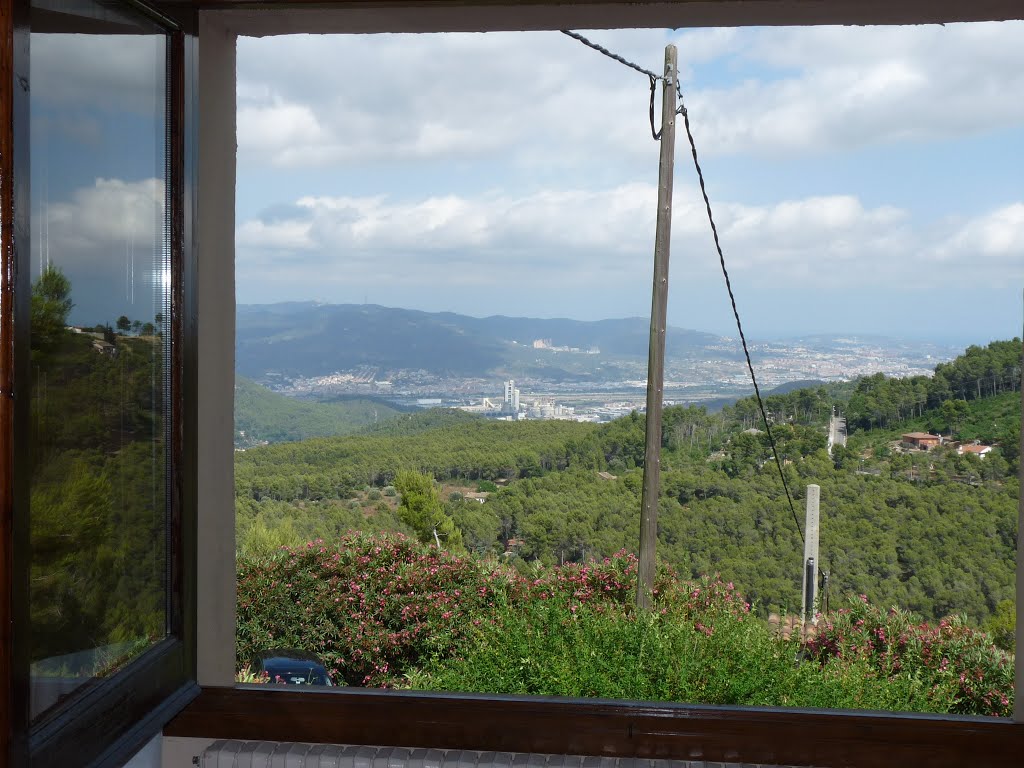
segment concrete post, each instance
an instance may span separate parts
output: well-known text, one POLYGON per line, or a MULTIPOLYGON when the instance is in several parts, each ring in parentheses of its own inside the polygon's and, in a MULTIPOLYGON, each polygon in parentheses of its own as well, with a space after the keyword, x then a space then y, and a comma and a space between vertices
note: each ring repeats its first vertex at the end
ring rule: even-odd
POLYGON ((817 593, 819 558, 819 520, 820 486, 812 484, 807 486, 806 493, 806 513, 804 551, 802 564, 803 580, 801 616, 801 622, 811 621, 816 624, 815 609, 817 593))

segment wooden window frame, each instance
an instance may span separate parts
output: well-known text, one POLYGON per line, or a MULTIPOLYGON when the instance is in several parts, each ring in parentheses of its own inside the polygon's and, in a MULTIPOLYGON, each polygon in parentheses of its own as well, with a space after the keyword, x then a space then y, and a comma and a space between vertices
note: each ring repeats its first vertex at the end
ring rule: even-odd
MULTIPOLYGON (((166 736, 281 740, 485 750, 671 758, 790 765, 1011 765, 1024 753, 1024 675, 1017 661, 1015 719, 932 716, 915 714, 701 706, 697 705, 341 689, 302 692, 233 685, 234 585, 222 558, 233 550, 233 509, 222 500, 231 498, 231 437, 220 424, 202 424, 197 451, 212 459, 212 497, 200 496, 200 578, 199 678, 204 690, 164 731, 166 736)), ((230 87, 203 79, 201 99, 233 111, 199 132, 203 158, 200 180, 205 220, 198 222, 208 259, 200 262, 200 316, 205 323, 197 342, 199 372, 217 374, 198 388, 202 408, 231 412, 231 402, 224 400, 233 376, 233 247, 234 207, 223 178, 234 179, 234 133, 234 38, 306 32, 437 31, 710 25, 919 23, 1019 19, 1024 10, 1015 0, 816 0, 748 0, 744 2, 623 2, 619 0, 523 0, 388 0, 308 3, 283 0, 182 0, 199 9, 203 58, 231 70, 230 87), (231 314, 226 329, 205 324, 219 311, 231 314)), ((1019 542, 1017 568, 1018 605, 1024 595, 1024 565, 1019 542)), ((1024 647, 1024 623, 1017 624, 1018 647, 1024 647)), ((1024 505, 1020 506, 1019 529, 1024 530, 1024 505)))
MULTIPOLYGON (((341 689, 305 692, 232 685, 234 654, 227 651, 234 634, 233 587, 222 559, 208 573, 219 573, 209 583, 200 575, 203 599, 218 610, 201 610, 205 619, 216 616, 223 625, 206 628, 208 639, 199 643, 202 695, 164 730, 167 736, 281 740, 645 757, 814 765, 886 765, 901 761, 927 765, 1008 764, 1024 752, 1020 673, 1017 677, 1017 719, 938 717, 915 714, 721 707, 695 705, 341 689)), ((925 3, 915 0, 877 4, 834 2, 664 3, 582 3, 438 2, 427 7, 415 2, 334 3, 334 10, 306 9, 299 3, 269 0, 254 10, 241 3, 221 2, 200 13, 200 43, 222 67, 233 71, 236 37, 308 32, 443 31, 502 29, 531 29, 757 23, 887 23, 1011 18, 1009 3, 925 3)), ((211 119, 204 109, 201 128, 203 214, 219 224, 203 231, 203 243, 221 258, 233 252, 233 198, 226 200, 223 178, 234 178, 233 134, 234 82, 203 78, 203 103, 232 110, 211 119), (203 177, 222 180, 213 195, 203 177)), ((199 358, 219 361, 219 379, 233 376, 233 318, 220 317, 217 331, 202 330, 199 358)), ((207 309, 234 312, 233 257, 203 278, 201 318, 207 309), (218 273, 219 294, 206 293, 218 273)), ((203 499, 200 540, 209 551, 227 552, 227 544, 208 541, 233 529, 233 510, 223 503, 206 505, 203 499)), ((209 455, 223 487, 213 488, 218 499, 231 498, 231 455, 209 455)), ((230 445, 230 434, 201 437, 200 452, 230 445)), ((222 396, 228 389, 221 380, 210 395, 222 396)), ((1020 559, 1018 555, 1018 596, 1024 589, 1020 559)), ((231 412, 231 402, 219 402, 219 410, 231 412)))
POLYGON ((31 723, 29 706, 30 658, 27 629, 29 618, 29 473, 27 451, 17 452, 18 437, 29 434, 30 256, 31 252, 29 111, 31 0, 9 0, 0 6, 0 683, 5 693, 0 705, 0 766, 119 766, 162 729, 165 723, 200 693, 195 678, 195 537, 195 338, 195 151, 195 13, 178 7, 165 13, 136 0, 123 1, 168 31, 170 213, 172 362, 169 447, 171 452, 170 515, 168 526, 168 635, 109 678, 91 681, 51 714, 31 723))

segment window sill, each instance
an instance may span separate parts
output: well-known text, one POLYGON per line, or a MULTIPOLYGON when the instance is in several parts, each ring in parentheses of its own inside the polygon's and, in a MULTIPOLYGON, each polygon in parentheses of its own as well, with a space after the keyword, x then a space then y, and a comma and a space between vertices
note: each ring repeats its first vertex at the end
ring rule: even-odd
POLYGON ((346 689, 292 690, 260 686, 240 686, 233 688, 206 688, 163 732, 169 736, 456 749, 701 760, 786 765, 870 766, 919 765, 956 767, 1013 765, 1024 752, 1024 724, 1005 719, 892 713, 716 707, 694 705, 346 689))

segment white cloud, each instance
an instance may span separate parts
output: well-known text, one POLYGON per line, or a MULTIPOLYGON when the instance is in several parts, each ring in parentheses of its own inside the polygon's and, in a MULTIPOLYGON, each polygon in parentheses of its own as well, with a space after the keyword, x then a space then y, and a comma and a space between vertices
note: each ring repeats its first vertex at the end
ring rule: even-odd
POLYGON ((281 249, 297 251, 309 250, 315 247, 310 235, 310 228, 307 222, 298 220, 266 222, 256 219, 251 219, 244 222, 238 229, 236 236, 237 246, 264 249, 281 249))
POLYGON ((32 213, 37 226, 49 236, 51 253, 73 260, 77 265, 88 264, 103 265, 111 260, 111 253, 122 254, 127 249, 136 248, 141 252, 152 250, 163 225, 164 184, 162 180, 153 178, 132 182, 116 179, 97 178, 92 186, 75 190, 68 201, 54 202, 32 213))
POLYGON ((977 135, 1024 123, 1024 101, 1007 97, 1024 89, 1024 23, 1008 22, 985 24, 960 24, 947 26, 785 29, 747 30, 739 59, 757 70, 741 84, 705 89, 699 80, 693 82, 690 100, 703 147, 710 153, 800 152, 842 149, 901 140, 917 140, 977 135))
MULTIPOLYGON (((436 290, 455 279, 507 291, 501 301, 530 290, 539 281, 570 281, 578 285, 614 285, 619 280, 639 291, 649 277, 655 222, 656 188, 639 182, 600 190, 547 190, 520 197, 497 195, 482 197, 439 196, 398 203, 382 196, 359 198, 308 197, 298 200, 293 215, 242 222, 237 234, 240 271, 248 281, 280 279, 282 266, 287 265, 287 280, 312 286, 342 280, 348 285, 379 282, 383 274, 395 282, 436 290)), ((813 197, 760 206, 723 201, 714 207, 722 241, 733 276, 756 286, 772 285, 807 290, 890 286, 906 279, 950 286, 990 278, 988 266, 1004 280, 1024 267, 1024 204, 1014 204, 961 223, 951 234, 948 226, 923 227, 904 211, 890 206, 866 207, 853 195, 813 197), (938 258, 947 263, 941 273, 929 274, 926 267, 938 258)), ((698 190, 690 187, 677 189, 673 221, 673 269, 683 284, 717 282, 719 268, 698 190)))
MULTIPOLYGON (((298 36, 239 41, 239 141, 245 163, 294 168, 336 164, 495 155, 519 164, 568 164, 594 158, 610 163, 649 159, 646 82, 641 76, 554 32, 432 35, 298 36)), ((820 152, 897 141, 976 135, 1024 123, 1024 100, 1011 97, 1024 89, 1024 22, 929 27, 688 30, 670 35, 658 30, 601 31, 591 37, 650 69, 661 70, 661 49, 669 37, 678 43, 686 97, 701 149, 707 153, 747 154, 820 152)))
POLYGON ((688 66, 717 59, 740 50, 743 44, 742 31, 736 28, 701 28, 682 31, 673 37, 677 46, 679 67, 685 72, 688 66))
POLYGON ((241 107, 238 111, 238 142, 256 151, 292 152, 299 146, 317 142, 323 137, 324 132, 314 112, 308 106, 283 102, 274 98, 273 103, 256 106, 241 107))
POLYGON ((145 320, 164 309, 160 298, 167 284, 164 232, 164 182, 156 178, 129 181, 113 178, 96 178, 91 185, 76 189, 63 200, 37 203, 32 212, 33 275, 47 263, 62 269, 72 282, 74 306, 71 322, 91 324, 111 321, 122 313, 145 320))
MULTIPOLYGON (((602 148, 618 147, 649 152, 652 145, 647 130, 647 84, 640 76, 613 63, 557 33, 522 34, 494 33, 425 36, 365 35, 346 37, 301 36, 239 41, 239 150, 244 163, 292 168, 373 162, 497 155, 529 165, 540 154, 545 162, 565 163, 602 148), (318 125, 319 132, 298 145, 283 134, 273 143, 257 141, 268 136, 258 124, 262 115, 284 104, 306 108, 305 121, 318 125)), ((630 37, 661 37, 663 33, 643 32, 630 37)), ((650 58, 653 66, 661 59, 658 46, 650 58)))
POLYGON ((972 219, 960 225, 952 235, 934 250, 934 257, 943 262, 959 262, 968 264, 972 269, 985 270, 999 270, 999 280, 1005 280, 1011 274, 1019 279, 1024 273, 1024 203, 1014 203, 972 219))
POLYGON ((621 253, 632 253, 652 237, 656 188, 643 184, 631 184, 600 191, 544 191, 521 197, 498 195, 471 198, 452 195, 430 197, 413 202, 390 202, 386 197, 307 197, 297 200, 292 217, 243 221, 237 232, 237 245, 240 252, 277 250, 290 251, 318 250, 323 258, 343 265, 346 260, 372 254, 416 263, 428 254, 442 254, 428 258, 448 260, 454 251, 465 251, 465 259, 475 261, 481 270, 492 270, 508 263, 509 258, 525 263, 541 260, 551 268, 578 267, 580 251, 586 251, 592 267, 614 268, 621 253))
POLYGON ((126 111, 147 116, 162 115, 166 98, 164 70, 166 65, 165 38, 160 35, 126 35, 60 34, 33 33, 31 39, 31 83, 33 99, 45 104, 64 107, 97 108, 114 111, 126 111))
MULTIPOLYGON (((653 242, 658 145, 649 138, 647 79, 558 33, 271 38, 239 41, 239 174, 249 186, 241 187, 237 238, 240 301, 309 298, 386 303, 484 313, 500 311, 599 317, 647 311, 653 242)), ((666 41, 678 43, 686 100, 699 151, 720 158, 707 164, 720 234, 741 304, 769 318, 782 309, 800 316, 805 299, 818 315, 793 321, 817 328, 825 315, 864 329, 864 301, 890 307, 906 291, 979 298, 1024 277, 1018 156, 1009 154, 993 168, 993 157, 1024 132, 1024 67, 1024 22, 938 27, 595 31, 586 35, 646 67, 659 70, 666 41)), ((678 136, 672 268, 674 300, 700 314, 687 323, 700 328, 721 294, 721 277, 700 194, 692 187, 685 136, 678 136)), ((883 312, 869 319, 876 329, 893 319, 883 312)), ((1000 298, 999 323, 1006 319, 1008 303, 1000 298)))

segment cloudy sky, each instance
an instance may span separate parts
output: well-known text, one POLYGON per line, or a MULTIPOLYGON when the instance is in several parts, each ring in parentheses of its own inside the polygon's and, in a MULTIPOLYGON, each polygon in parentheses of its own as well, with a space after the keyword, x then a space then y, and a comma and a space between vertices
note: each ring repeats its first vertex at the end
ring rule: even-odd
MULTIPOLYGON (((453 35, 303 36, 240 40, 238 62, 237 296, 242 303, 297 299, 372 303, 484 315, 497 313, 589 319, 649 313, 659 146, 649 137, 647 79, 556 32, 453 35)), ((980 341, 1021 332, 1024 257, 1024 23, 896 28, 741 29, 594 31, 591 38, 650 69, 660 70, 665 43, 677 44, 686 101, 747 333, 762 338, 814 332, 878 332, 920 338, 980 341)), ((669 317, 672 324, 729 334, 733 328, 727 298, 683 135, 677 142, 669 317)))
POLYGON ((31 38, 31 105, 32 277, 48 264, 59 267, 71 281, 73 306, 69 321, 78 324, 114 323, 121 314, 142 322, 153 321, 157 313, 166 313, 167 250, 163 235, 165 130, 165 49, 162 35, 140 34, 114 36, 34 33, 31 38))
MULTIPOLYGON (((239 40, 238 60, 237 286, 240 303, 304 300, 359 302, 464 313, 598 318, 646 315, 649 311, 659 145, 649 137, 647 79, 556 32, 426 35, 302 36, 239 40)), ((590 37, 648 68, 660 70, 666 42, 678 45, 686 102, 748 335, 775 338, 816 332, 877 333, 961 343, 1020 334, 1024 271, 1024 23, 891 28, 810 28, 596 31, 590 37)), ((80 322, 96 322, 115 308, 108 298, 92 301, 84 286, 92 279, 99 295, 115 280, 125 285, 117 311, 140 300, 132 279, 159 281, 159 253, 153 250, 162 215, 161 47, 150 38, 125 38, 98 51, 96 36, 65 36, 58 46, 45 35, 32 35, 34 267, 47 252, 73 263, 80 322)), ((675 325, 733 335, 732 317, 683 134, 677 142, 669 320, 675 325)))

